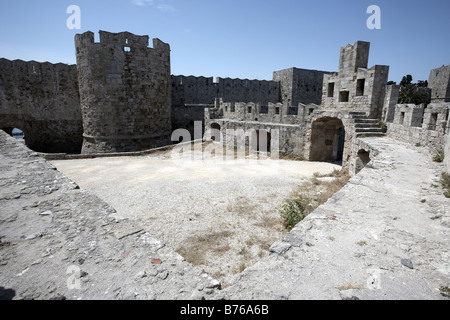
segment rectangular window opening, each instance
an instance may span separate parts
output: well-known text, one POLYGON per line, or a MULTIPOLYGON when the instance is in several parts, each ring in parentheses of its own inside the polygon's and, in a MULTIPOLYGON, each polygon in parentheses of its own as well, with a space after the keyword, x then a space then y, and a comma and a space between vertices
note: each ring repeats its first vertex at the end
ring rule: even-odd
POLYGON ((125 53, 126 52, 130 52, 131 50, 131 48, 126 46, 124 48, 125 53))
POLYGON ((358 79, 357 81, 356 96, 362 96, 364 95, 365 83, 365 79, 358 79))
POLYGON ((279 115, 280 113, 280 109, 281 108, 277 107, 275 109, 275 114, 279 115))
POLYGON ((405 112, 401 112, 400 117, 400 119, 399 124, 403 125, 405 116, 405 112))
POLYGON ((432 125, 436 125, 437 121, 438 115, 437 113, 432 113, 431 116, 431 123, 432 125))
POLYGON ((339 95, 339 102, 348 102, 349 100, 349 91, 341 91, 339 95))
POLYGON ((334 88, 335 84, 333 83, 329 83, 328 86, 328 97, 333 97, 334 95, 334 88))

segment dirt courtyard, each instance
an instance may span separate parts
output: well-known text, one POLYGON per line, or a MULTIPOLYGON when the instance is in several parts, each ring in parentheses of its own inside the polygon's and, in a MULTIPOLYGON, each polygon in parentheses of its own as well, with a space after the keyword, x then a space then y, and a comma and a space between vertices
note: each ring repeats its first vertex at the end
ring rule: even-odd
POLYGON ((137 157, 98 158, 92 159, 51 161, 58 169, 82 188, 89 191, 110 204, 117 210, 114 216, 136 221, 150 234, 163 242, 181 255, 190 263, 201 266, 204 271, 218 279, 226 286, 234 275, 242 271, 268 254, 268 248, 283 235, 282 221, 278 213, 278 209, 294 189, 301 185, 316 174, 327 174, 342 168, 337 165, 326 163, 278 160, 240 160, 227 162, 174 160, 164 154, 137 157))

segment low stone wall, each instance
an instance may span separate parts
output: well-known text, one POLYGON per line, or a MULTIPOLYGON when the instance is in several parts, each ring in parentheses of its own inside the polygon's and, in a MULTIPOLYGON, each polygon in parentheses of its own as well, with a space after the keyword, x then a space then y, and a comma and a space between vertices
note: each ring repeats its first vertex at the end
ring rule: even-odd
POLYGON ((410 143, 428 147, 437 152, 441 152, 444 145, 444 136, 440 133, 436 131, 430 130, 426 130, 422 128, 418 127, 405 127, 401 125, 393 124, 387 124, 388 128, 388 136, 397 140, 410 143))
POLYGON ((450 103, 431 103, 425 109, 424 105, 419 106, 413 105, 406 105, 398 104, 395 109, 395 117, 392 123, 387 123, 388 128, 387 133, 388 136, 397 140, 427 147, 434 153, 440 153, 444 151, 445 140, 448 133, 450 124, 449 113, 450 103))
MULTIPOLYGON (((306 128, 298 125, 289 125, 285 124, 269 123, 250 121, 241 121, 226 119, 206 119, 206 125, 207 131, 205 137, 207 141, 210 141, 215 132, 208 132, 208 129, 215 129, 221 131, 221 137, 214 137, 213 140, 218 141, 224 141, 224 145, 237 147, 244 145, 248 148, 250 141, 260 141, 259 135, 266 134, 268 138, 267 147, 272 150, 279 147, 280 155, 286 154, 290 154, 299 156, 303 156, 305 148, 305 132, 306 128), (259 136, 251 136, 255 133, 259 136), (244 143, 241 139, 245 139, 244 143)), ((268 150, 262 147, 261 151, 268 150)), ((256 151, 249 149, 247 151, 256 151)))

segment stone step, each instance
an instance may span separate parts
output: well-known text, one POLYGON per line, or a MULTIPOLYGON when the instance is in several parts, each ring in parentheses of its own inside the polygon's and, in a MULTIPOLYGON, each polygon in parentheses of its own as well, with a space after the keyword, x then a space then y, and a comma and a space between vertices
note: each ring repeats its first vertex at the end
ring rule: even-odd
POLYGON ((354 126, 358 128, 359 127, 368 127, 379 128, 380 126, 375 122, 357 122, 359 123, 354 123, 354 126))
POLYGON ((386 136, 386 134, 381 132, 377 133, 375 132, 368 132, 366 133, 356 133, 355 137, 357 138, 374 137, 382 137, 386 136))
POLYGON ((369 133, 371 132, 376 133, 383 132, 383 129, 378 127, 379 128, 369 128, 366 127, 362 128, 355 128, 355 132, 358 133, 367 133, 365 132, 369 133))
POLYGON ((361 118, 359 119, 353 119, 355 123, 376 123, 380 120, 375 119, 361 118))
POLYGON ((348 113, 352 116, 359 116, 363 115, 361 116, 366 116, 366 113, 364 112, 350 112, 348 113))

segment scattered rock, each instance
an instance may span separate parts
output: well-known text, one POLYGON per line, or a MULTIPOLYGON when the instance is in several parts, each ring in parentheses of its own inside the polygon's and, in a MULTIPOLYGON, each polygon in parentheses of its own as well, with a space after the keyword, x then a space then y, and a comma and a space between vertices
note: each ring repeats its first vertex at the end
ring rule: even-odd
POLYGON ((80 274, 80 278, 86 277, 88 274, 86 271, 81 271, 80 274))
POLYGON ((413 265, 411 260, 407 259, 401 259, 401 264, 411 269, 413 269, 413 265))
POLYGON ((135 234, 143 230, 144 229, 140 226, 128 220, 125 220, 118 222, 114 227, 112 231, 116 237, 119 240, 131 235, 135 234))
POLYGON ((152 258, 151 261, 152 264, 162 264, 162 260, 157 258, 152 258))
POLYGON ((157 277, 161 279, 162 280, 168 279, 167 278, 169 274, 170 273, 166 270, 162 270, 164 271, 158 273, 157 277))
POLYGON ((136 276, 137 279, 141 279, 142 278, 147 277, 147 275, 146 271, 142 270, 144 271, 139 272, 136 276))
POLYGON ((206 287, 211 289, 214 288, 220 289, 221 287, 221 282, 216 279, 212 279, 208 285, 206 287))
POLYGON ((269 249, 269 250, 271 253, 275 253, 279 255, 282 255, 288 251, 292 246, 292 245, 286 242, 282 242, 278 241, 279 242, 275 242, 269 249))

